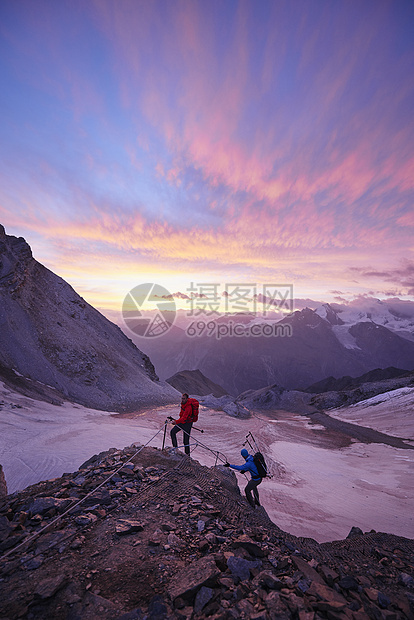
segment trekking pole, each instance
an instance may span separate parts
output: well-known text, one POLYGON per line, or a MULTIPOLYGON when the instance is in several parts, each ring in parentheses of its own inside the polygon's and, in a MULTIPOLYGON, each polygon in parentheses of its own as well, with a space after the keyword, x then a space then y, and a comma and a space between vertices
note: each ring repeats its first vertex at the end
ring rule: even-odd
POLYGON ((217 451, 216 456, 216 463, 217 465, 217 460, 219 460, 223 462, 223 463, 227 462, 228 459, 227 458, 224 454, 217 451), (220 456, 221 455, 223 456, 220 456), (225 458, 222 458, 223 457, 225 458))
POLYGON ((254 448, 256 452, 260 451, 260 450, 256 441, 254 437, 251 432, 249 433, 252 441, 254 445, 254 448))
MULTIPOLYGON (((196 430, 202 433, 204 433, 204 430, 202 429, 196 428, 198 427, 193 426, 192 429, 196 430)), ((170 416, 169 416, 166 421, 167 424, 167 421, 173 421, 173 418, 170 416)))
POLYGON ((241 445, 246 446, 244 445, 248 444, 251 450, 254 450, 254 448, 251 443, 249 439, 249 435, 252 433, 248 433, 250 434, 246 435, 246 439, 244 443, 241 445))
POLYGON ((246 434, 246 440, 243 445, 245 445, 247 442, 249 446, 249 447, 256 452, 258 452, 260 451, 256 441, 254 437, 250 431, 247 436, 246 434), (250 436, 250 441, 249 439, 250 436))
POLYGON ((166 437, 166 433, 168 421, 168 419, 167 419, 164 424, 164 433, 163 437, 162 450, 164 450, 166 437))

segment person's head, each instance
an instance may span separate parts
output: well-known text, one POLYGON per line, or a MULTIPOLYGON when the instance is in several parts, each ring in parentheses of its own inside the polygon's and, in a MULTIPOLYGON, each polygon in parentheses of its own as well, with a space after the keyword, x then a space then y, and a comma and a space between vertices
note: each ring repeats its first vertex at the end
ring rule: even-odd
POLYGON ((182 394, 181 403, 184 404, 187 402, 187 401, 189 397, 190 396, 186 393, 184 393, 182 394))
POLYGON ((242 455, 244 459, 247 459, 248 455, 248 453, 247 449, 243 448, 241 451, 241 455, 242 455))

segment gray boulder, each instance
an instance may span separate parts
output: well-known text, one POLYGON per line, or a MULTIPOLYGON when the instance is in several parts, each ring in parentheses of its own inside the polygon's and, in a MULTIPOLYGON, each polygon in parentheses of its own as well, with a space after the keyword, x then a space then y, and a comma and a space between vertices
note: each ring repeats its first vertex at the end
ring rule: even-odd
POLYGON ((227 414, 232 417, 245 419, 250 417, 250 411, 241 402, 237 402, 234 398, 228 395, 217 398, 212 395, 204 397, 198 397, 201 404, 212 409, 223 411, 227 414))
POLYGON ((191 565, 180 571, 175 575, 170 583, 168 590, 173 601, 179 597, 186 598, 190 598, 203 586, 209 586, 214 585, 220 572, 215 562, 214 558, 210 556, 206 556, 192 563, 191 565))

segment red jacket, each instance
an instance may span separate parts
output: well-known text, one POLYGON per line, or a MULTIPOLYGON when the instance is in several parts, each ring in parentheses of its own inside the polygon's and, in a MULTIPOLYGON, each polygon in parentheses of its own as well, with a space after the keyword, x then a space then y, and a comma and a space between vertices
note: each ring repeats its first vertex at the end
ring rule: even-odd
POLYGON ((190 399, 188 399, 185 404, 181 404, 180 416, 178 420, 174 421, 179 424, 193 421, 193 410, 192 405, 190 401, 190 399))

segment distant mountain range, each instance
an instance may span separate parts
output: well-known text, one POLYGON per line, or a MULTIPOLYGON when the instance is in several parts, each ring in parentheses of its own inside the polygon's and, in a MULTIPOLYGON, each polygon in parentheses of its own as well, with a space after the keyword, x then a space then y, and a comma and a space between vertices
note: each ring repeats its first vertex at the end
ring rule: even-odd
POLYGON ((214 384, 235 397, 247 390, 258 390, 275 385, 288 390, 331 390, 330 381, 346 376, 352 379, 374 370, 392 367, 409 371, 414 370, 414 315, 412 302, 364 300, 358 305, 322 304, 312 309, 305 307, 281 318, 275 312, 270 318, 252 314, 222 315, 214 319, 206 317, 211 329, 189 331, 188 327, 194 319, 180 317, 169 331, 157 338, 140 338, 127 331, 139 348, 116 326, 79 296, 70 285, 36 261, 25 239, 7 235, 0 225, 0 379, 29 395, 55 402, 66 399, 103 410, 126 411, 143 406, 177 401, 178 395, 173 387, 158 380, 157 372, 163 381, 181 371, 200 371, 214 384), (323 381, 329 382, 316 388, 313 384, 323 381))
POLYGON ((149 357, 141 352, 123 332, 77 294, 70 285, 35 260, 29 246, 24 239, 6 235, 4 228, 0 225, 0 379, 29 395, 57 402, 62 398, 74 401, 89 407, 110 411, 134 410, 144 405, 176 402, 179 396, 171 386, 160 382, 149 357))
POLYGON ((385 327, 391 331, 395 332, 400 336, 414 342, 414 302, 409 300, 403 300, 396 298, 381 300, 371 297, 360 297, 347 304, 331 303, 333 304, 316 304, 314 308, 319 315, 329 321, 332 325, 336 325, 335 331, 340 339, 342 334, 346 340, 347 329, 352 326, 362 322, 368 322, 385 327))
POLYGON ((377 368, 358 377, 353 377, 347 376, 336 379, 333 377, 329 377, 308 387, 305 391, 312 394, 333 391, 342 391, 356 388, 363 384, 390 380, 391 379, 397 379, 407 377, 412 377, 413 373, 405 370, 404 370, 391 367, 383 369, 377 368))
POLYGON ((347 406, 369 399, 380 394, 391 393, 401 388, 414 388, 414 372, 407 373, 403 372, 398 373, 397 369, 389 368, 376 370, 356 378, 345 377, 335 380, 331 378, 309 387, 306 391, 292 390, 287 390, 275 384, 256 390, 248 390, 237 397, 236 402, 246 407, 249 411, 260 410, 282 410, 305 414, 347 406), (327 386, 332 385, 332 389, 320 389, 327 386))
MULTIPOLYGON (((216 318, 217 325, 225 323, 240 324, 249 331, 254 324, 256 334, 266 325, 265 333, 280 330, 274 335, 249 335, 217 337, 217 330, 210 336, 206 332, 190 337, 182 327, 174 326, 160 338, 140 340, 140 345, 150 357, 159 375, 164 378, 170 376, 183 369, 197 369, 235 396, 249 389, 256 390, 275 384, 291 390, 304 390, 313 384, 329 377, 338 378, 345 376, 356 377, 375 369, 393 367, 409 371, 414 369, 414 342, 412 338, 413 321, 410 317, 402 319, 401 332, 397 331, 398 318, 391 314, 388 306, 383 306, 382 323, 390 324, 390 318, 385 315, 394 316, 392 329, 369 318, 366 312, 344 310, 333 305, 326 304, 314 309, 307 308, 294 312, 277 322, 265 321, 253 315, 235 315, 216 318)), ((375 318, 380 321, 379 311, 375 318)))

